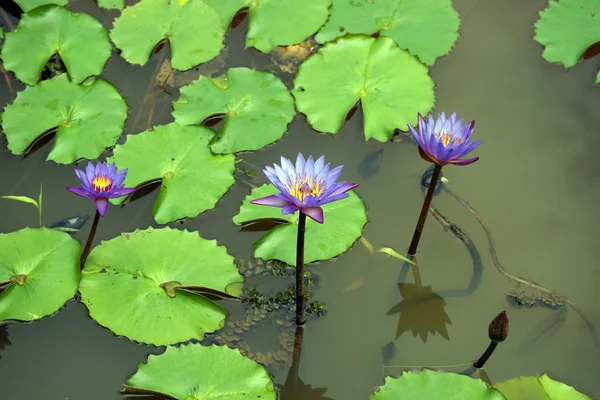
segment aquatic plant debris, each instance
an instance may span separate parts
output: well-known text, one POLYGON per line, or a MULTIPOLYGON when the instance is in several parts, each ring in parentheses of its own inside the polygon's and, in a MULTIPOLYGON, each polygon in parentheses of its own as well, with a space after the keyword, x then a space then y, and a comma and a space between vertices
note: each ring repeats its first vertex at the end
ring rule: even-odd
POLYGON ((500 391, 494 388, 488 388, 486 384, 480 379, 474 379, 468 376, 447 372, 438 372, 425 369, 417 373, 409 371, 404 371, 400 377, 396 378, 388 376, 385 380, 385 384, 379 388, 376 392, 370 395, 370 400, 396 400, 401 398, 412 399, 479 400, 507 400, 500 391))
POLYGON ((318 43, 325 43, 347 34, 364 34, 369 35, 379 32, 381 36, 388 37, 394 40, 400 48, 408 51, 426 65, 433 65, 438 57, 448 54, 458 38, 459 16, 452 6, 452 0, 335 0, 332 5, 330 18, 315 37, 318 43))
POLYGON ((97 162, 95 166, 90 162, 88 162, 85 172, 75 168, 75 172, 80 181, 80 187, 67 187, 66 189, 78 195, 89 199, 94 200, 97 210, 101 216, 105 215, 109 199, 122 197, 135 191, 135 188, 125 188, 124 181, 127 174, 127 169, 120 170, 119 172, 115 163, 109 165, 105 162, 97 162))
POLYGON ((62 74, 26 89, 18 94, 16 100, 7 106, 2 114, 2 127, 8 141, 8 149, 14 154, 23 154, 35 141, 48 132, 56 130, 53 147, 46 159, 62 164, 68 164, 82 158, 95 159, 108 147, 114 145, 122 133, 127 115, 128 107, 116 88, 110 83, 100 78, 78 85, 70 81, 67 74, 62 74))
POLYGON ((214 8, 221 18, 225 30, 229 26, 236 12, 243 8, 248 7, 249 23, 246 41, 246 46, 255 48, 264 53, 270 52, 278 46, 284 46, 296 44, 301 42, 316 32, 328 20, 332 0, 230 0, 226 1, 220 0, 204 0, 207 4, 214 8))
POLYGON ((171 45, 171 61, 173 68, 180 70, 186 70, 217 57, 222 49, 225 31, 216 12, 202 0, 173 1, 169 0, 142 0, 135 5, 126 7, 114 22, 114 27, 110 33, 110 37, 118 48, 122 50, 121 55, 128 63, 143 65, 147 62, 155 47, 160 41, 167 40, 171 45))
MULTIPOLYGON (((354 191, 350 191, 347 199, 326 204, 322 206, 323 212, 327 219, 327 223, 321 224, 311 219, 306 220, 306 235, 304 261, 308 263, 320 260, 325 260, 338 256, 350 248, 362 235, 362 231, 367 221, 365 204, 354 191)), ((292 214, 282 215, 282 210, 274 207, 267 207, 251 204, 252 200, 277 194, 279 190, 271 184, 266 184, 252 190, 251 194, 245 198, 238 214, 232 220, 237 225, 241 225, 250 221, 266 218, 276 218, 290 221, 272 229, 254 243, 255 257, 265 260, 276 259, 295 266, 296 260, 296 242, 298 214, 292 214)))
POLYGON ((54 54, 58 54, 66 67, 68 73, 74 83, 80 83, 90 76, 99 75, 102 71, 112 52, 112 45, 107 31, 96 19, 85 13, 73 13, 63 7, 55 5, 45 5, 23 14, 15 31, 6 33, 6 37, 0 56, 3 62, 4 68, 14 72, 16 77, 28 85, 35 85, 40 78, 41 73, 46 63, 54 54))
POLYGON ((244 280, 225 247, 217 245, 216 240, 205 240, 195 232, 167 228, 138 230, 132 233, 125 233, 94 248, 90 254, 85 265, 79 290, 92 318, 118 335, 123 335, 134 341, 157 345, 169 345, 193 339, 202 339, 206 333, 220 328, 227 314, 225 310, 201 293, 221 293, 224 298, 239 295, 239 284, 244 280))
POLYGON ((130 378, 122 391, 123 394, 159 394, 165 397, 182 400, 200 399, 207 400, 243 400, 247 399, 276 400, 277 395, 268 372, 263 366, 244 356, 236 349, 231 349, 225 346, 203 346, 199 344, 189 344, 176 347, 168 347, 164 353, 159 355, 149 355, 147 363, 138 365, 138 371, 130 378))
POLYGON ((434 105, 434 84, 425 66, 407 52, 398 48, 394 40, 384 37, 374 38, 362 35, 348 35, 324 46, 301 65, 295 79, 293 92, 298 110, 306 115, 308 121, 315 130, 334 134, 339 132, 349 111, 360 101, 363 109, 365 140, 373 138, 383 143, 391 138, 398 127, 403 127, 417 122, 417 112, 427 113, 434 105))
MULTIPOLYGON (((207 210, 214 208, 218 201, 234 183, 235 159, 232 154, 220 155, 213 154, 208 146, 215 132, 203 126, 182 126, 175 123, 166 125, 156 126, 150 130, 136 135, 129 135, 125 144, 117 145, 108 161, 115 162, 121 167, 130 169, 125 181, 126 186, 136 187, 149 182, 161 180, 160 191, 154 206, 152 213, 156 221, 161 224, 188 217, 194 217, 207 210)), ((126 198, 111 200, 114 204, 121 204, 126 198)))
MULTIPOLYGON (((550 0, 548 7, 539 13, 540 17, 535 23, 535 40, 544 46, 543 58, 550 62, 561 62, 566 69, 577 64, 586 50, 593 45, 600 42, 600 16, 598 12, 600 2, 593 0, 564 0, 558 1, 550 0)), ((596 77, 595 83, 600 83, 600 70, 596 77)))
POLYGON ((14 0, 14 2, 18 4, 21 9, 26 13, 40 6, 48 4, 55 4, 61 6, 65 6, 68 4, 68 0, 14 0))
POLYGON ((252 204, 262 205, 282 208, 282 214, 292 214, 299 211, 322 225, 324 219, 322 205, 347 198, 349 194, 347 192, 357 187, 359 184, 350 184, 343 181, 338 182, 344 165, 330 169, 330 163, 325 164, 325 159, 323 155, 315 161, 312 156, 307 159, 299 152, 294 166, 289 159, 281 156, 281 166, 276 164, 272 167, 266 166, 264 172, 272 184, 278 189, 279 193, 261 198, 252 200, 252 204))
POLYGON ((5 287, 0 293, 0 322, 8 320, 33 321, 56 312, 70 299, 75 295, 80 280, 79 261, 81 246, 78 241, 70 237, 67 233, 45 228, 34 229, 26 228, 9 234, 0 234, 0 287, 5 287))
POLYGON ((213 153, 221 154, 260 149, 280 139, 287 130, 287 126, 295 116, 294 100, 283 82, 270 72, 253 70, 248 68, 231 68, 219 77, 213 78, 202 76, 191 84, 180 89, 180 98, 173 103, 173 118, 181 125, 198 125, 210 117, 220 115, 225 116, 225 122, 210 146, 213 153))
POLYGON ((531 399, 548 400, 592 400, 592 398, 561 382, 552 379, 546 374, 539 376, 522 376, 505 381, 496 383, 492 387, 498 390, 509 400, 531 399))

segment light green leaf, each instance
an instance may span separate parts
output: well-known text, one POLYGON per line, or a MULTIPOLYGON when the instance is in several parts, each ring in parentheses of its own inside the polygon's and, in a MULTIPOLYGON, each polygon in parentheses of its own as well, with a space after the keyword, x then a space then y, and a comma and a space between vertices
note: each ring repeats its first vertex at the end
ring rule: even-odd
POLYGON ((224 27, 227 28, 236 12, 243 7, 248 7, 250 20, 245 44, 249 47, 254 47, 262 52, 270 52, 277 46, 284 46, 296 44, 303 41, 317 31, 327 20, 332 0, 232 0, 228 1, 220 0, 206 0, 206 3, 213 7, 221 17, 224 27))
POLYGON ((317 42, 322 43, 335 39, 348 33, 370 35, 377 32, 396 41, 399 47, 408 51, 419 58, 425 65, 432 65, 437 58, 448 53, 458 38, 458 29, 460 22, 458 14, 453 8, 451 0, 334 0, 331 11, 331 15, 329 19, 316 36, 317 42))
POLYGON ((54 4, 62 6, 66 6, 69 0, 14 0, 25 13, 30 11, 37 7, 48 4, 54 4))
POLYGON ((156 229, 149 228, 131 233, 125 233, 93 249, 86 262, 79 290, 92 318, 118 335, 123 335, 132 340, 157 345, 168 345, 193 339, 202 339, 205 333, 212 332, 221 327, 227 312, 206 297, 191 292, 200 288, 207 292, 219 292, 230 293, 228 287, 243 281, 234 262, 224 246, 218 246, 215 240, 207 240, 200 237, 197 232, 182 231, 170 228, 156 229))
POLYGON ((553 380, 546 374, 539 377, 533 376, 524 376, 512 379, 502 382, 494 384, 493 387, 499 390, 505 396, 507 400, 591 400, 591 398, 579 392, 573 388, 561 382, 553 380))
POLYGON ((125 0, 97 0, 98 2, 99 7, 101 7, 107 9, 116 9, 121 10, 124 8, 125 4, 125 0))
POLYGON ((226 119, 217 137, 210 145, 212 151, 219 154, 260 149, 282 137, 295 114, 293 98, 281 80, 269 72, 257 71, 247 68, 232 68, 218 78, 201 77, 193 83, 182 88, 180 97, 174 104, 173 116, 176 122, 182 125, 193 125, 200 124, 209 117, 224 114, 226 119))
MULTIPOLYGON (((127 168, 128 172, 125 182, 125 187, 134 187, 150 181, 161 180, 160 191, 153 210, 153 215, 156 221, 161 224, 187 217, 195 217, 208 209, 212 209, 234 182, 235 160, 234 155, 214 155, 207 146, 215 133, 208 128, 199 126, 181 126, 175 123, 162 126, 157 126, 150 130, 137 135, 129 135, 126 144, 116 146, 112 157, 108 158, 108 162, 114 162, 122 169, 127 168)), ((112 199, 113 205, 124 202, 124 198, 112 199)))
POLYGON ((506 400, 504 396, 497 390, 492 388, 488 388, 483 381, 458 374, 446 372, 437 372, 428 370, 424 370, 418 373, 407 371, 403 372, 399 378, 386 377, 384 386, 381 386, 378 391, 370 395, 370 400, 426 399, 463 400, 506 400))
POLYGON ((14 32, 7 32, 1 55, 5 68, 15 73, 16 77, 29 85, 34 85, 38 82, 42 70, 51 56, 58 53, 64 63, 68 73, 74 83, 80 83, 90 76, 100 74, 111 54, 112 48, 108 34, 102 25, 90 15, 83 13, 75 14, 63 7, 52 5, 45 5, 22 15, 20 22, 14 32))
POLYGON ((397 128, 407 130, 407 124, 417 125, 418 112, 425 114, 432 109, 434 102, 434 84, 426 68, 407 52, 398 48, 392 39, 382 37, 375 39, 368 36, 351 35, 327 44, 302 64, 294 82, 293 92, 298 110, 306 115, 308 121, 314 129, 322 132, 335 133, 339 132, 350 109, 360 100, 363 108, 365 139, 373 138, 382 142, 389 140, 397 128))
POLYGON ((600 16, 598 10, 600 3, 596 0, 563 0, 559 2, 550 0, 548 7, 540 12, 540 18, 535 24, 536 33, 534 39, 545 47, 542 55, 548 62, 560 62, 567 68, 575 65, 588 47, 600 41, 600 16))
POLYGON ((34 205, 35 207, 39 209, 38 202, 35 200, 26 196, 1 196, 1 198, 11 200, 13 200, 34 205))
POLYGON ((160 394, 164 397, 186 400, 248 400, 252 399, 275 400, 277 396, 270 378, 269 374, 264 367, 247 357, 241 355, 239 350, 221 346, 213 345, 206 347, 199 344, 190 344, 177 347, 168 347, 162 355, 150 355, 146 364, 140 364, 136 373, 128 380, 122 393, 127 394, 160 394))
MULTIPOLYGON (((361 236, 363 228, 367 221, 365 205, 355 192, 349 191, 350 197, 323 205, 324 217, 324 223, 320 224, 307 217, 306 225, 304 261, 308 263, 319 260, 325 260, 338 256, 350 248, 361 236)), ((281 208, 250 204, 251 200, 277 193, 277 189, 271 183, 252 190, 251 194, 245 198, 238 215, 233 218, 233 222, 237 225, 241 225, 250 221, 265 218, 275 218, 291 222, 280 225, 272 229, 257 241, 254 245, 255 257, 266 260, 275 259, 282 261, 290 265, 296 265, 296 246, 298 213, 290 215, 281 215, 281 208)))
POLYGON ((0 322, 7 320, 32 321, 54 313, 75 295, 80 278, 79 261, 81 250, 81 245, 67 234, 45 228, 33 229, 28 228, 8 234, 0 234, 0 284, 10 286, 0 293, 0 322))
POLYGON ((379 249, 376 251, 390 256, 396 258, 413 265, 417 264, 413 261, 402 255, 398 253, 393 249, 388 247, 384 247, 379 249))
POLYGON ((95 159, 108 147, 115 144, 123 130, 128 111, 128 107, 116 88, 108 82, 99 78, 81 85, 70 82, 66 74, 62 74, 44 81, 19 93, 14 103, 7 105, 2 115, 2 126, 8 141, 8 148, 14 154, 22 154, 35 140, 48 131, 57 128, 54 145, 47 158, 61 164, 71 163, 80 158, 95 159))
POLYGON ((110 35, 116 46, 122 50, 121 56, 129 63, 143 65, 147 62, 155 46, 162 40, 169 40, 171 47, 171 61, 173 69, 186 70, 217 57, 224 46, 223 42, 225 31, 216 12, 201 0, 178 1, 164 0, 143 0, 132 6, 126 7, 115 21, 110 35))

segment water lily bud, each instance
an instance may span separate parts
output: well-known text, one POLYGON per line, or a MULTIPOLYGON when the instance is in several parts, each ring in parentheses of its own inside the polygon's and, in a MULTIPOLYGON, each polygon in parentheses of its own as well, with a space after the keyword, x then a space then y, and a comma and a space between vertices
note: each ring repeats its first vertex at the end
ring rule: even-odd
POLYGON ((489 326, 489 338, 494 342, 498 343, 504 341, 507 337, 509 330, 509 321, 505 310, 495 317, 492 321, 489 326))

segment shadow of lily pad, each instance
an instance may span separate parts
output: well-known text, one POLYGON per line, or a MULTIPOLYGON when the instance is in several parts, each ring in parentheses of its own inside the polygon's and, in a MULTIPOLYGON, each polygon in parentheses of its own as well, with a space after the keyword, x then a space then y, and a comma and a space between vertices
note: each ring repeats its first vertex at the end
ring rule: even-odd
POLYGON ((0 322, 7 320, 32 321, 54 313, 75 295, 80 278, 79 261, 81 250, 81 244, 66 233, 45 228, 33 229, 28 228, 8 234, 0 234, 0 286, 4 287, 0 295, 0 322))
POLYGON ((233 259, 224 246, 218 246, 215 240, 205 240, 196 233, 168 228, 156 229, 149 228, 125 234, 104 242, 90 253, 82 273, 80 288, 83 303, 88 307, 92 318, 118 335, 123 335, 135 341, 157 345, 168 345, 193 339, 202 339, 207 332, 212 332, 221 327, 226 315, 226 311, 202 294, 202 289, 211 294, 222 293, 222 298, 232 297, 227 291, 231 283, 242 282, 244 278, 239 273, 233 259))
POLYGON ((240 354, 239 350, 221 346, 213 345, 206 347, 199 344, 190 344, 177 347, 168 347, 162 355, 150 355, 146 364, 140 364, 137 371, 127 382, 122 391, 123 394, 150 394, 159 395, 165 398, 179 400, 245 400, 255 399, 268 400, 275 400, 277 396, 269 374, 263 366, 240 354))

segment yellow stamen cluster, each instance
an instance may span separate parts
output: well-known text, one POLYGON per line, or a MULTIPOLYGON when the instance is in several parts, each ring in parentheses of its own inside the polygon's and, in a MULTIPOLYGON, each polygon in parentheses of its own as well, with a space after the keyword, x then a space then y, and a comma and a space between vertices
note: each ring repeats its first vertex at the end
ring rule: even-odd
POLYGON ((108 192, 112 187, 112 181, 109 177, 103 176, 98 176, 94 177, 91 183, 92 189, 99 192, 108 192))
POLYGON ((301 179, 298 179, 294 181, 291 188, 288 188, 290 194, 298 199, 303 202, 306 196, 312 195, 314 198, 322 194, 324 190, 324 185, 320 182, 314 181, 310 181, 305 178, 301 179))
POLYGON ((452 142, 454 142, 454 144, 458 145, 463 142, 462 141, 461 137, 456 137, 454 136, 450 133, 435 133, 434 135, 438 141, 442 143, 444 147, 446 147, 452 142))

